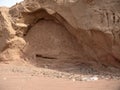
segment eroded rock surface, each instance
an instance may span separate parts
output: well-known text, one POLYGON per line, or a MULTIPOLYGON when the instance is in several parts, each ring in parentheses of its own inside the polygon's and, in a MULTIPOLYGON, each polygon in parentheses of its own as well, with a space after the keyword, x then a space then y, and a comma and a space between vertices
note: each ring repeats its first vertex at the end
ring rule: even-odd
POLYGON ((120 12, 120 0, 108 0, 110 1, 102 0, 103 1, 97 0, 25 0, 20 3, 15 5, 8 9, 0 9, 0 32, 4 34, 0 37, 0 46, 1 58, 3 61, 10 57, 2 57, 8 54, 11 54, 7 56, 13 55, 12 59, 15 60, 19 59, 23 59, 31 61, 35 63, 46 64, 48 65, 53 64, 53 68, 56 65, 67 63, 75 64, 77 67, 84 64, 94 66, 100 66, 107 67, 107 66, 120 68, 120 12), (13 44, 11 48, 9 44, 12 39, 13 44), (19 57, 14 59, 13 53, 19 57), (16 42, 20 42, 17 45, 16 42))

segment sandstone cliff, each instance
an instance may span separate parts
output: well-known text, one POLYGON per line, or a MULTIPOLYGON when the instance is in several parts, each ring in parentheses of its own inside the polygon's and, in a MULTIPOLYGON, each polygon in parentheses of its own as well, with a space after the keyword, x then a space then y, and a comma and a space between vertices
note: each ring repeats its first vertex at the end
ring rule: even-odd
POLYGON ((40 63, 45 64, 46 62, 50 64, 54 62, 58 64, 69 63, 75 63, 76 65, 80 65, 83 63, 95 66, 105 66, 103 67, 111 66, 120 68, 120 0, 24 0, 24 1, 9 8, 0 8, 0 61, 27 60, 34 63, 40 63))

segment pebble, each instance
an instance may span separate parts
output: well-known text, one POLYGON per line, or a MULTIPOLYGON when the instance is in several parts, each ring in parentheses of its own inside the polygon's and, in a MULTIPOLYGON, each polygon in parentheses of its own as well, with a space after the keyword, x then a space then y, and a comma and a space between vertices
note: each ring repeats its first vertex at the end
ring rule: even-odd
POLYGON ((89 77, 85 77, 85 76, 80 79, 83 81, 94 81, 98 80, 98 77, 97 76, 89 77))
POLYGON ((89 79, 95 81, 98 80, 98 77, 96 76, 92 77, 89 79))
POLYGON ((73 77, 72 81, 75 82, 76 81, 73 77))

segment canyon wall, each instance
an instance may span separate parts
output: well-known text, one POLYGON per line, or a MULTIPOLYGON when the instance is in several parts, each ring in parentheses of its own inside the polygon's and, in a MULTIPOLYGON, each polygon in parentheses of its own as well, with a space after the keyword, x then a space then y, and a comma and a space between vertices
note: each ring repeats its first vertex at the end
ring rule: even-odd
MULTIPOLYGON (((0 31, 1 32, 0 39, 0 61, 7 61, 22 60, 20 59, 27 60, 33 62, 45 59, 50 59, 49 63, 54 62, 58 63, 63 62, 69 62, 78 64, 83 63, 89 63, 93 65, 112 66, 120 68, 120 0, 107 0, 109 1, 103 0, 24 0, 24 1, 15 5, 8 9, 4 7, 0 9, 0 26, 1 24, 0 31)), ((40 63, 45 63, 45 60, 44 61, 40 63)))

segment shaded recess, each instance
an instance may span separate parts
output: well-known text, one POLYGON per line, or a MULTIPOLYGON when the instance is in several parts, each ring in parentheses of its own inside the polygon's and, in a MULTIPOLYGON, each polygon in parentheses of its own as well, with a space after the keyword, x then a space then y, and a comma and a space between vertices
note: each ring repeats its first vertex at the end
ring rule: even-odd
POLYGON ((51 68, 60 67, 58 68, 66 67, 66 65, 69 67, 73 66, 77 66, 84 60, 80 60, 83 59, 84 55, 82 47, 78 42, 77 38, 70 32, 75 28, 70 27, 70 25, 66 23, 66 21, 57 14, 56 13, 52 15, 48 14, 46 10, 42 9, 41 9, 31 13, 23 13, 23 16, 26 18, 25 23, 29 24, 28 28, 24 33, 24 39, 26 40, 27 44, 24 49, 24 52, 27 57, 32 64, 36 65, 41 67, 48 66, 51 68), (69 27, 69 31, 68 29, 69 27))

